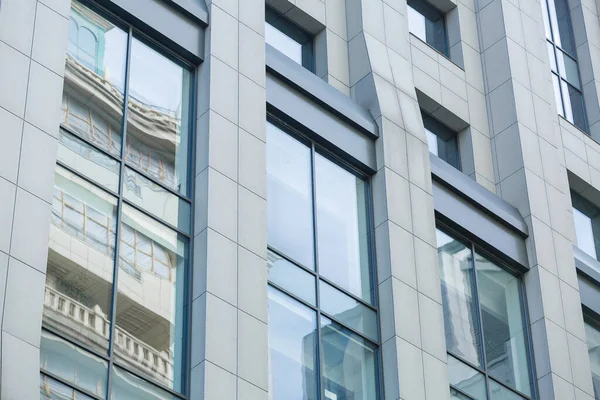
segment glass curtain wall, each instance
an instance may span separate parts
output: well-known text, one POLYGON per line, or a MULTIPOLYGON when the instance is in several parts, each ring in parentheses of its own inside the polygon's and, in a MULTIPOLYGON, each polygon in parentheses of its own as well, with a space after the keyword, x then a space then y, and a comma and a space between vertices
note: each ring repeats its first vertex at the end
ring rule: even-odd
POLYGON ((351 399, 356 400, 374 400, 378 398, 378 333, 377 312, 373 287, 368 227, 368 190, 366 182, 320 152, 313 143, 288 134, 273 123, 267 123, 267 213, 268 229, 270 392, 273 400, 351 399))
POLYGON ((552 73, 552 77, 558 113, 583 131, 587 133, 587 120, 583 97, 576 52, 567 0, 541 0, 542 5, 547 47, 552 73))
POLYGON ((190 129, 191 73, 187 67, 166 57, 150 46, 129 27, 119 25, 77 2, 73 1, 70 16, 61 121, 50 230, 40 360, 40 391, 42 399, 173 399, 185 396, 187 386, 185 373, 186 355, 190 240, 191 236, 190 129))
POLYGON ((437 238, 444 316, 451 398, 482 400, 533 399, 532 377, 528 347, 528 333, 525 323, 521 280, 498 265, 475 249, 473 245, 462 241, 438 229, 437 238))

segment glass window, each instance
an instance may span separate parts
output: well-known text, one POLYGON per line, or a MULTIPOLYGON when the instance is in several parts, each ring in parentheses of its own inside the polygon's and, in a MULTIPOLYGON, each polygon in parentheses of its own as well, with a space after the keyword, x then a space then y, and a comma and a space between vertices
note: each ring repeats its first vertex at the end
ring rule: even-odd
POLYGON ((461 395, 468 395, 475 399, 487 400, 500 399, 525 399, 532 395, 531 385, 532 379, 527 345, 528 337, 524 322, 524 312, 521 279, 505 270, 475 250, 472 245, 458 240, 447 233, 437 230, 437 241, 442 291, 446 340, 448 354, 448 365, 451 388, 461 395), (486 394, 489 388, 490 397, 486 394))
POLYGON ((270 376, 272 400, 348 399, 363 400, 375 400, 377 393, 378 333, 377 310, 373 304, 374 294, 371 285, 371 273, 367 210, 368 206, 367 183, 343 167, 316 151, 316 145, 295 138, 269 122, 267 127, 268 223, 269 306, 270 376), (312 198, 316 198, 316 207, 312 206, 312 198))
POLYGON ((441 123, 430 116, 425 114, 422 114, 426 136, 430 153, 434 154, 460 171, 460 161, 457 138, 457 134, 441 123))
POLYGON ((592 257, 597 259, 600 252, 600 209, 576 193, 571 192, 575 230, 577 242, 577 247, 592 257))
POLYGON ((408 15, 409 31, 416 36, 430 45, 442 54, 448 56, 448 51, 445 18, 444 14, 424 0, 408 0, 408 15))
POLYGON ((186 385, 184 343, 187 339, 185 315, 188 307, 187 282, 192 204, 189 191, 190 115, 191 72, 134 37, 138 32, 126 26, 120 27, 74 0, 71 8, 61 124, 52 208, 40 357, 41 397, 78 399, 87 396, 132 399, 169 399, 178 397, 168 391, 184 394, 186 385))
POLYGON ((270 383, 270 391, 273 399, 306 400, 315 400, 319 398, 316 372, 317 358, 316 354, 318 333, 316 312, 287 296, 275 289, 269 288, 268 294, 269 300, 269 341, 270 355, 269 359, 270 383))
POLYGON ((271 8, 266 7, 265 14, 266 18, 265 25, 265 42, 297 63, 312 71, 314 70, 313 53, 313 36, 271 8))
POLYGON ((588 351, 590 362, 592 377, 595 399, 600 400, 600 329, 596 323, 594 323, 590 320, 585 320, 585 326, 586 334, 588 351))
POLYGON ((582 94, 578 67, 572 35, 572 30, 567 0, 542 0, 542 4, 548 51, 552 72, 554 90, 558 113, 583 131, 587 132, 587 119, 582 94))

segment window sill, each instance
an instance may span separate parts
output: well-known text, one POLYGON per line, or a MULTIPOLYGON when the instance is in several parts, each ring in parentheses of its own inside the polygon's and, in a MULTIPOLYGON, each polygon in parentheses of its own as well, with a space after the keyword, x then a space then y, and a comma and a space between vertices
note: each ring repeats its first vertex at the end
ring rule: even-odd
POLYGON ((409 35, 415 39, 422 43, 434 51, 440 56, 447 60, 457 67, 461 69, 464 73, 464 67, 458 64, 454 61, 447 55, 441 52, 437 49, 422 39, 415 35, 411 32, 409 32, 409 35))
POLYGON ((573 250, 576 268, 582 273, 594 281, 600 284, 600 262, 586 253, 574 244, 573 246, 573 250))

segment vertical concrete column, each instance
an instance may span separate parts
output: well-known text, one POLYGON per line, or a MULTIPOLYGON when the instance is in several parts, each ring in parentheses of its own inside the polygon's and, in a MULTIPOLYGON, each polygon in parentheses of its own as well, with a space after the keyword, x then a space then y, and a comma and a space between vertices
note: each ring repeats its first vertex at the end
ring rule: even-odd
POLYGON ((264 16, 264 0, 214 0, 208 4, 210 23, 207 34, 207 51, 204 63, 199 67, 197 136, 194 282, 192 334, 192 398, 228 400, 241 399, 267 399, 268 387, 266 225, 266 161, 265 128, 266 120, 264 16))
POLYGON ((0 253, 1 371, 0 398, 8 400, 31 399, 39 398, 39 355, 51 206, 53 195, 54 169, 61 112, 61 103, 70 1, 2 0, 0 7, 0 142, 0 253))
POLYGON ((346 5, 349 46, 351 95, 354 99, 369 110, 378 123, 380 136, 377 145, 377 174, 372 178, 379 300, 381 324, 384 390, 386 399, 442 400, 449 397, 449 393, 439 274, 437 267, 435 226, 429 153, 412 78, 405 1, 347 0, 346 5))
POLYGON ((577 280, 572 248, 574 233, 569 187, 564 162, 562 142, 558 130, 558 119, 552 85, 540 3, 534 0, 523 0, 516 2, 509 0, 479 0, 476 6, 486 85, 486 98, 491 117, 491 134, 498 194, 517 207, 528 223, 530 236, 527 240, 530 270, 525 276, 525 280, 538 386, 540 399, 591 399, 593 394, 577 280))

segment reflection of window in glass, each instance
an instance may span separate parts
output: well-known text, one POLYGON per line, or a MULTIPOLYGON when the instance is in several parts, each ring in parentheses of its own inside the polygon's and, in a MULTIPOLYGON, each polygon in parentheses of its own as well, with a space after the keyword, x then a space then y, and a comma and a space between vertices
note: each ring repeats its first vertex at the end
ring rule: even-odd
POLYGON ((186 275, 188 270, 192 199, 188 197, 191 73, 177 61, 166 58, 134 37, 136 30, 122 30, 98 14, 74 1, 72 6, 56 173, 49 244, 40 364, 41 374, 40 392, 43 398, 96 396, 106 398, 106 389, 112 387, 111 398, 135 399, 158 398, 177 398, 167 390, 184 394, 186 359, 183 349, 186 338, 184 309, 188 307, 186 275), (129 108, 126 124, 123 118, 125 105, 129 108), (130 65, 129 74, 125 75, 125 65, 130 65), (93 55, 95 67, 90 67, 93 55))
POLYGON ((446 341, 448 356, 449 378, 452 392, 455 398, 473 398, 483 400, 501 398, 528 399, 532 394, 531 386, 532 378, 527 347, 529 339, 524 321, 521 280, 475 250, 472 245, 458 240, 438 229, 437 234, 438 255, 440 270, 446 341), (492 397, 487 397, 487 385, 492 397))
POLYGON ((266 8, 265 37, 266 43, 273 47, 297 63, 312 71, 314 70, 313 51, 313 36, 296 25, 277 12, 268 7, 266 8))
POLYGON ((577 246, 586 253, 592 257, 597 259, 600 252, 600 209, 593 204, 574 192, 570 192, 573 206, 573 213, 576 237, 577 239, 577 246))
POLYGON ((586 318, 585 325, 587 344, 593 383, 595 399, 600 400, 600 326, 597 322, 590 318, 586 318))
POLYGON ((422 114, 426 136, 430 153, 434 154, 454 167, 460 170, 460 160, 457 139, 457 134, 444 125, 439 122, 428 115, 422 114))
POLYGON ((272 123, 267 123, 267 197, 269 290, 270 383, 274 400, 295 398, 310 399, 376 399, 378 339, 377 311, 372 304, 374 295, 371 285, 371 269, 369 263, 369 235, 367 231, 367 183, 315 149, 315 145, 287 133, 272 123), (322 352, 323 357, 314 361, 315 350, 322 352), (321 371, 322 379, 315 377, 316 371, 321 371))
POLYGON ((587 122, 576 55, 575 51, 568 5, 566 0, 542 0, 542 5, 547 44, 552 73, 553 83, 558 112, 562 116, 582 130, 587 131, 587 122))
POLYGON ((408 13, 409 31, 414 35, 430 45, 444 55, 448 56, 448 51, 445 20, 445 15, 427 2, 426 0, 410 0, 408 3, 408 13))

